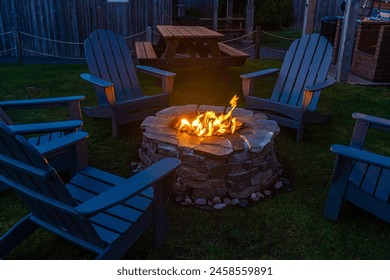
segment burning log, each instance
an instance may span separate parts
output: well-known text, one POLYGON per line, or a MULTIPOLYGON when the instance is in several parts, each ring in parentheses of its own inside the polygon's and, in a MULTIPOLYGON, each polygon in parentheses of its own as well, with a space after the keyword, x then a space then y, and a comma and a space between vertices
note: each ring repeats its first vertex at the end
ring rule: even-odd
POLYGON ((216 112, 212 111, 207 111, 202 114, 198 112, 198 116, 196 116, 193 120, 181 119, 179 127, 179 131, 184 131, 188 133, 206 137, 215 136, 219 136, 227 134, 232 134, 243 124, 240 122, 238 122, 236 118, 232 116, 233 111, 237 105, 237 101, 239 98, 235 95, 230 102, 230 110, 226 113, 217 114, 216 112))

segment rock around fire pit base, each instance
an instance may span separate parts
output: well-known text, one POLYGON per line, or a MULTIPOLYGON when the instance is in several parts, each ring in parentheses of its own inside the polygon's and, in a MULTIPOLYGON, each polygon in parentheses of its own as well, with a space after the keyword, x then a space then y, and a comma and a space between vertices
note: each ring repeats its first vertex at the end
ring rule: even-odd
POLYGON ((233 116, 243 123, 240 129, 233 134, 222 136, 200 137, 183 132, 179 132, 176 127, 177 122, 183 117, 197 113, 212 110, 218 113, 226 111, 227 108, 219 106, 208 106, 187 105, 170 107, 159 112, 154 116, 147 117, 140 126, 144 130, 142 145, 138 152, 143 166, 147 167, 165 157, 175 157, 180 159, 182 163, 177 172, 176 180, 173 188, 177 201, 183 204, 196 204, 201 206, 218 207, 224 208, 227 204, 245 204, 245 200, 256 201, 270 193, 270 189, 279 187, 284 183, 280 179, 282 172, 281 166, 278 162, 274 148, 274 138, 279 132, 279 128, 276 122, 268 119, 264 114, 255 114, 251 111, 238 108, 233 111, 233 116))

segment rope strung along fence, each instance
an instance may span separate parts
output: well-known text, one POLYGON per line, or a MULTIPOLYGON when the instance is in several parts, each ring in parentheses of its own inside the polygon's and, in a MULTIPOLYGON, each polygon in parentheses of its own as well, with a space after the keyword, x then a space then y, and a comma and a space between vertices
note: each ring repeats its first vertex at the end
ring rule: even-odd
MULTIPOLYGON (((78 42, 72 42, 60 40, 52 39, 50 39, 43 37, 20 31, 18 31, 19 34, 27 37, 37 39, 43 41, 60 44, 70 45, 77 46, 83 46, 84 43, 78 42)), ((26 52, 43 56, 61 58, 68 59, 83 60, 86 58, 82 57, 73 57, 47 53, 27 48, 21 48, 21 49, 26 52)), ((129 36, 124 37, 125 40, 131 39, 135 37, 143 35, 147 33, 147 31, 143 31, 129 36)), ((6 33, 0 34, 1 35, 5 35, 10 33, 14 33, 11 31, 6 33)), ((0 53, 7 51, 14 50, 14 48, 2 51, 0 53)), ((131 52, 135 52, 134 50, 131 52)))
POLYGON ((77 42, 73 42, 63 41, 59 40, 51 39, 46 38, 34 35, 20 31, 18 32, 21 34, 30 37, 38 39, 45 41, 49 41, 50 42, 66 44, 75 45, 83 45, 83 43, 77 42))
MULTIPOLYGON (((277 39, 291 41, 293 41, 297 38, 290 38, 277 35, 270 33, 265 31, 260 28, 259 27, 257 31, 261 33, 262 34, 272 37, 277 39)), ((264 40, 261 40, 261 42, 259 44, 262 48, 272 52, 277 53, 283 55, 286 53, 286 50, 282 48, 280 49, 276 49, 271 47, 264 44, 264 40)), ((259 39, 260 41, 260 37, 259 35, 259 39)))
POLYGON ((255 36, 257 41, 253 44, 246 47, 239 49, 243 51, 254 48, 254 52, 256 53, 256 52, 260 51, 260 47, 268 50, 272 52, 277 53, 284 55, 286 51, 282 49, 277 49, 264 45, 263 40, 260 41, 260 33, 269 36, 279 39, 283 40, 287 40, 292 41, 296 39, 294 38, 289 38, 276 35, 267 32, 262 30, 258 27, 257 30, 255 30, 250 33, 246 34, 242 36, 227 40, 221 41, 224 43, 242 42, 243 40, 247 40, 250 42, 253 37, 255 36))
MULTIPOLYGON (((43 41, 68 45, 74 45, 79 46, 83 45, 83 43, 77 42, 73 42, 58 40, 45 38, 40 36, 35 35, 20 31, 19 30, 19 34, 28 37, 36 39, 43 41)), ((81 57, 77 57, 63 56, 55 54, 51 54, 38 51, 22 47, 21 49, 26 52, 27 52, 44 56, 50 57, 54 57, 68 59, 83 60, 86 58, 81 57)))
POLYGON ((141 35, 146 34, 146 31, 144 31, 131 35, 124 37, 123 37, 125 40, 136 37, 141 35))
MULTIPOLYGON (((256 34, 256 30, 252 32, 244 35, 242 36, 227 40, 221 41, 224 43, 231 43, 237 41, 240 43, 244 40, 248 38, 252 38, 252 35, 255 34, 256 34)), ((242 51, 257 47, 256 46, 256 44, 255 44, 239 49, 242 51)))
MULTIPOLYGON (((7 35, 13 34, 13 31, 7 31, 9 32, 0 33, 0 37, 3 38, 3 44, 5 48, 4 36, 7 35)), ((4 53, 9 52, 15 50, 15 47, 12 48, 4 49, 0 51, 0 55, 4 53)))
MULTIPOLYGON (((125 40, 132 39, 135 37, 142 35, 145 35, 145 37, 147 33, 146 29, 145 31, 142 31, 138 33, 124 37, 123 37, 125 40)), ((135 50, 130 50, 131 53, 135 53, 135 50)))
MULTIPOLYGON (((224 43, 232 43, 236 41, 241 43, 246 39, 249 43, 253 37, 256 36, 256 42, 253 44, 240 49, 243 51, 254 48, 255 49, 255 53, 259 50, 260 46, 263 48, 276 53, 285 54, 285 51, 281 49, 275 49, 264 45, 260 40, 260 33, 279 39, 292 41, 296 38, 289 38, 280 36, 264 31, 257 27, 257 30, 239 37, 227 40, 221 41, 224 43)), ((22 35, 27 37, 58 44, 62 44, 76 46, 81 46, 85 43, 77 42, 72 42, 54 39, 50 39, 35 35, 20 31, 16 35, 14 31, 9 31, 4 33, 0 33, 0 37, 4 40, 4 36, 7 35, 13 34, 14 36, 18 35, 22 35)), ((84 60, 84 57, 73 57, 47 53, 31 49, 20 47, 21 50, 35 54, 44 56, 62 58, 67 59, 84 60)), ((125 40, 132 39, 136 37, 143 35, 153 40, 157 38, 161 35, 150 28, 147 28, 146 30, 129 36, 123 37, 125 40)), ((0 51, 0 55, 7 52, 15 50, 15 46, 14 48, 10 48, 0 51)), ((130 51, 135 53, 135 50, 130 51)))
POLYGON ((297 38, 289 38, 275 35, 262 30, 261 31, 261 32, 267 35, 277 38, 285 40, 289 40, 293 41, 297 38))

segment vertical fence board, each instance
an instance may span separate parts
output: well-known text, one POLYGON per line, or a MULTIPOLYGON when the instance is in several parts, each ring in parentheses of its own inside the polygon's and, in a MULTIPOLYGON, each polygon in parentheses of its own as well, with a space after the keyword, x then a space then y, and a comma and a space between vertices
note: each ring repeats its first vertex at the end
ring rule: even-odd
MULTIPOLYGON (((31 56, 37 56, 34 52, 47 54, 52 56, 83 57, 83 46, 78 44, 67 44, 55 42, 60 41, 77 43, 82 43, 91 32, 100 28, 109 29, 123 36, 129 36, 146 30, 148 24, 154 28, 158 24, 172 24, 172 0, 133 0, 128 3, 109 3, 105 0, 0 0, 0 55, 11 55, 7 53, 1 53, 2 49, 11 48, 13 35, 2 34, 14 28, 10 5, 10 1, 14 1, 19 31, 29 34, 20 36, 22 46, 25 50, 22 55, 31 56)), ((133 40, 129 40, 129 44, 133 45, 133 40)))

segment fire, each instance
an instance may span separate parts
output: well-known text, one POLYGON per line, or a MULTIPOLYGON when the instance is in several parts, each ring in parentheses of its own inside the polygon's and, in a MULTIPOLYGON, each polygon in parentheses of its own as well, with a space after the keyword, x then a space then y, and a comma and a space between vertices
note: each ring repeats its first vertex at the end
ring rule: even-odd
POLYGON ((196 134, 198 136, 202 136, 206 137, 216 135, 233 134, 237 128, 240 124, 235 117, 232 117, 232 111, 236 108, 237 104, 238 97, 235 95, 230 102, 231 108, 227 113, 223 113, 218 115, 212 111, 208 111, 204 113, 200 114, 193 120, 182 119, 180 123, 179 130, 181 131, 185 131, 192 134, 196 134))

